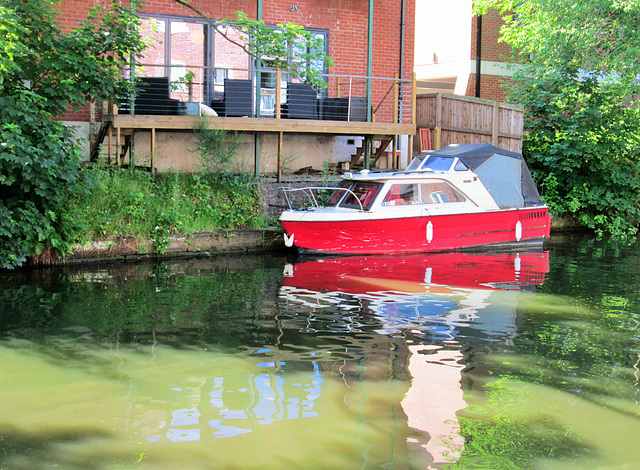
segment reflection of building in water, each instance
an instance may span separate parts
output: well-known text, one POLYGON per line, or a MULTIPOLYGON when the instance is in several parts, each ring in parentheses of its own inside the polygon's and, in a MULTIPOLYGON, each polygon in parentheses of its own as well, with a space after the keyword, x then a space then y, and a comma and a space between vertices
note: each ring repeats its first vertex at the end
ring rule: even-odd
POLYGON ((266 369, 265 373, 251 373, 243 374, 233 373, 212 377, 190 377, 186 383, 175 385, 170 394, 171 398, 167 406, 149 404, 148 408, 140 406, 140 414, 134 424, 147 442, 157 442, 166 439, 172 442, 182 442, 231 437, 255 431, 256 425, 264 426, 283 420, 292 420, 316 417, 315 401, 320 397, 322 378, 317 362, 309 362, 310 370, 303 374, 298 372, 293 375, 275 374, 276 367, 282 373, 286 367, 286 362, 267 362, 254 365, 266 369), (169 408, 170 420, 167 424, 164 412, 158 411, 160 407, 169 408))
POLYGON ((412 378, 412 384, 402 403, 402 407, 408 417, 408 426, 425 434, 407 439, 411 462, 430 462, 435 466, 456 461, 464 449, 464 440, 460 433, 460 428, 456 413, 466 407, 460 382, 462 369, 464 368, 462 352, 455 349, 444 349, 439 346, 408 345, 410 354, 408 368, 412 378))

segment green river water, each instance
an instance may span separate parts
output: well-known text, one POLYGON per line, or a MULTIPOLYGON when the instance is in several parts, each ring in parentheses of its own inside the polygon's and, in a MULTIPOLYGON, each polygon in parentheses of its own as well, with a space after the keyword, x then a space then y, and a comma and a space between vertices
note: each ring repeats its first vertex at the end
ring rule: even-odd
POLYGON ((226 256, 147 263, 127 263, 30 270, 0 274, 0 469, 252 469, 519 469, 638 469, 640 460, 640 245, 627 247, 582 237, 567 236, 550 240, 542 254, 533 254, 533 268, 525 254, 390 258, 381 257, 309 260, 283 254, 226 256))

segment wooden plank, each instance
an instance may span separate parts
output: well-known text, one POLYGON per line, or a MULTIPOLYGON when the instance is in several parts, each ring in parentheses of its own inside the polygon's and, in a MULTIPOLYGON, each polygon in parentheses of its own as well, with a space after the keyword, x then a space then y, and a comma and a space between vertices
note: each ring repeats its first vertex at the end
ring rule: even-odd
MULTIPOLYGON (((481 104, 492 106, 494 101, 485 99, 447 93, 439 92, 437 93, 424 94, 417 97, 417 100, 435 99, 438 96, 445 98, 453 99, 457 101, 481 104)), ((517 111, 525 111, 522 105, 500 102, 499 104, 500 108, 516 110, 517 111)))
MULTIPOLYGON (((377 123, 338 121, 323 121, 295 119, 254 118, 238 117, 209 117, 208 121, 211 128, 247 132, 268 132, 307 133, 322 133, 338 135, 349 135, 402 134, 406 135, 415 134, 416 130, 415 124, 405 123, 377 123)), ((192 130, 200 117, 188 116, 117 115, 112 117, 115 129, 149 129, 153 128, 164 131, 192 130)))
MULTIPOLYGON (((457 132, 465 134, 476 134, 486 136, 492 136, 493 134, 491 130, 482 130, 478 129, 468 128, 449 126, 441 126, 440 131, 457 132)), ((499 132, 497 137, 502 138, 520 139, 523 137, 519 134, 510 134, 499 132)))
POLYGON ((492 120, 492 145, 498 146, 499 134, 499 110, 498 105, 496 102, 493 107, 492 120))

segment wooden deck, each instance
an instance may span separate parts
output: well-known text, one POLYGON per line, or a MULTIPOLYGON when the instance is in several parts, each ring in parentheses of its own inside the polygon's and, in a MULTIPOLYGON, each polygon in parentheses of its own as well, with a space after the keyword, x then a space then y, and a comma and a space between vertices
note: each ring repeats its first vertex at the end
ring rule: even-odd
MULTIPOLYGON (((388 146, 392 145, 394 155, 396 147, 394 139, 399 135, 408 135, 411 143, 416 132, 416 125, 409 123, 397 123, 313 120, 298 119, 235 117, 207 117, 210 128, 248 133, 274 133, 278 135, 278 168, 280 164, 283 138, 287 134, 319 134, 339 136, 361 136, 373 141, 379 142, 374 153, 369 157, 373 164, 380 158, 388 146)), ((153 168, 153 155, 156 143, 156 133, 161 132, 171 132, 192 131, 202 117, 195 116, 107 114, 104 119, 96 140, 92 146, 91 161, 97 160, 101 142, 107 140, 108 161, 111 162, 113 153, 115 163, 119 165, 128 150, 133 135, 137 132, 151 132, 150 142, 151 166, 153 168)), ((358 147, 356 154, 352 155, 351 166, 362 164, 366 146, 358 147)))
MULTIPOLYGON (((317 133, 339 135, 360 135, 365 136, 388 135, 416 135, 416 124, 404 123, 389 123, 338 121, 328 121, 293 119, 260 118, 238 117, 208 117, 209 125, 213 129, 248 132, 297 133, 317 133)), ((105 121, 111 122, 113 129, 119 129, 123 131, 135 130, 177 131, 182 130, 192 130, 201 117, 193 116, 121 115, 110 115, 105 117, 105 121)))

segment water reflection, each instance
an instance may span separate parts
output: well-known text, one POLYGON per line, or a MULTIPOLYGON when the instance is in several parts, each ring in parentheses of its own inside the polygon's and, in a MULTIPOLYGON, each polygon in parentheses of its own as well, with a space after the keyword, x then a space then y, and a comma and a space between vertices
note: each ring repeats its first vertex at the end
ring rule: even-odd
POLYGON ((131 468, 139 465, 154 468, 597 468, 640 463, 633 439, 640 431, 638 352, 640 292, 634 282, 640 255, 632 251, 612 252, 597 246, 570 242, 540 253, 452 254, 296 259, 280 256, 238 256, 184 260, 153 264, 126 264, 31 271, 0 276, 0 468, 131 468))
POLYGON ((476 346, 485 342, 506 342, 515 334, 518 302, 513 298, 513 292, 531 290, 543 284, 549 265, 548 252, 498 253, 492 254, 450 253, 322 258, 286 265, 280 296, 286 303, 286 311, 298 321, 300 329, 306 333, 331 332, 369 332, 407 340, 400 346, 412 382, 401 403, 409 427, 419 433, 407 438, 408 461, 430 463, 433 468, 457 461, 465 448, 456 413, 466 407, 461 382, 465 362, 461 343, 476 346))
POLYGON ((359 331, 364 328, 371 330, 371 318, 375 319, 377 327, 371 331, 385 335, 403 335, 409 330, 416 340, 453 340, 462 335, 472 341, 501 341, 513 334, 516 328, 516 303, 505 304, 505 291, 526 291, 543 284, 545 275, 549 271, 548 252, 535 253, 510 253, 490 254, 444 253, 420 255, 359 256, 334 258, 323 258, 286 265, 280 297, 288 301, 287 308, 296 319, 305 318, 304 331, 359 331), (314 315, 297 315, 296 304, 304 311, 311 309, 314 315))

